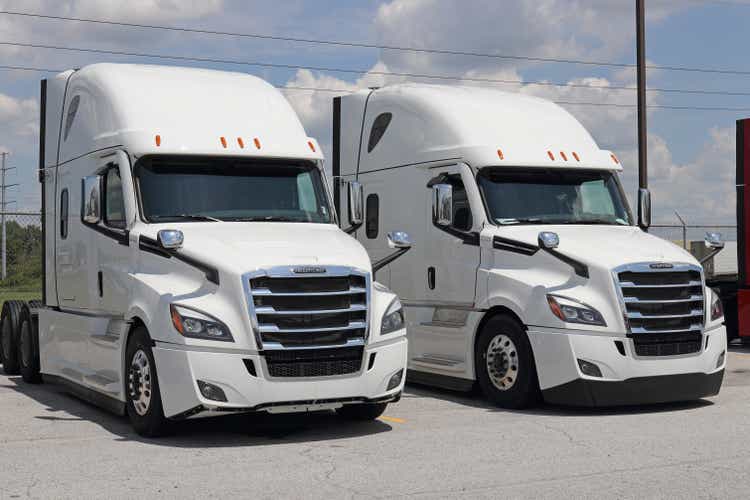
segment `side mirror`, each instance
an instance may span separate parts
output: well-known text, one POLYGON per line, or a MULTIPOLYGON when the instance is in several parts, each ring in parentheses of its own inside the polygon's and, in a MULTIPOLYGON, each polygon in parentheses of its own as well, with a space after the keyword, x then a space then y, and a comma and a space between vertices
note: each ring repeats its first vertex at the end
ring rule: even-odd
POLYGON ((101 204, 100 206, 101 195, 102 177, 98 175, 84 177, 82 180, 82 219, 85 223, 96 224, 100 222, 101 218, 101 204))
POLYGON ((640 188, 638 192, 638 225, 645 230, 649 228, 651 224, 651 197, 649 189, 640 188))
POLYGON ((706 248, 713 249, 717 249, 719 250, 724 248, 725 244, 722 238, 722 234, 717 232, 707 232, 704 241, 706 248))
POLYGON ((432 206, 433 220, 434 223, 440 226, 449 226, 453 224, 452 201, 452 185, 448 184, 436 184, 432 186, 433 192, 432 206))
POLYGON ((541 248, 549 250, 552 249, 556 249, 559 245, 559 237, 557 233, 545 231, 538 234, 538 243, 541 248))
POLYGON ((401 231, 388 232, 387 235, 388 247, 395 249, 406 249, 411 248, 413 243, 408 233, 401 231))
POLYGON ((164 229, 157 232, 157 239, 161 247, 168 250, 178 249, 182 247, 184 240, 184 236, 182 231, 173 229, 164 229))
POLYGON ((348 183, 348 209, 349 223, 353 226, 360 226, 364 220, 364 214, 363 188, 362 184, 357 181, 352 181, 348 183))

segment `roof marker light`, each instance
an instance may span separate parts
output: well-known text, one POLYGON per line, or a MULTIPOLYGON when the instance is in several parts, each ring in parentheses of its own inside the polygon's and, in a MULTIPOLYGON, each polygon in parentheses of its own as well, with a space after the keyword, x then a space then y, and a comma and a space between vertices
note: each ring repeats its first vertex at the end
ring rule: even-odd
POLYGON ((160 147, 161 143, 161 137, 158 133, 156 136, 155 134, 155 143, 157 147, 160 147))
POLYGON ((562 151, 560 151, 560 154, 564 161, 567 161, 568 160, 566 154, 562 151))
POLYGON ((615 164, 617 164, 619 165, 620 163, 616 156, 615 157, 614 153, 610 153, 612 154, 610 155, 615 164))
POLYGON ((244 149, 244 142, 241 137, 238 137, 237 140, 238 144, 241 149, 244 149))
POLYGON ((576 161, 580 162, 580 159, 577 153, 575 152, 572 153, 572 154, 576 161))
POLYGON ((308 145, 310 148, 312 152, 316 152, 316 149, 312 141, 308 141, 308 145))
POLYGON ((498 149, 497 152, 498 156, 500 160, 504 160, 504 155, 501 149, 498 149))
POLYGON ((222 136, 221 138, 220 136, 220 141, 223 147, 226 148, 227 148, 227 143, 226 138, 222 136))
POLYGON ((555 158, 552 152, 548 150, 547 153, 550 159, 553 161, 555 160, 555 158))
POLYGON ((258 137, 254 138, 254 142, 257 149, 261 149, 261 144, 258 138, 256 138, 258 137))

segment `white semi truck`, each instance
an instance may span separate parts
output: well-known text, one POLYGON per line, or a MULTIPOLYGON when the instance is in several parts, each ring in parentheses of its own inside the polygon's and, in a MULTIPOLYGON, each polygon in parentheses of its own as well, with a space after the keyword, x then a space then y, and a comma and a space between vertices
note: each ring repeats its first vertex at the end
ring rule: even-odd
MULTIPOLYGON (((286 99, 269 84, 250 75, 206 70, 142 65, 96 64, 42 81, 41 104, 40 179, 43 193, 44 283, 42 303, 6 302, 2 314, 2 361, 6 374, 21 372, 26 382, 53 381, 62 383, 81 396, 114 411, 127 414, 137 432, 151 436, 163 432, 171 420, 239 412, 285 412, 335 409, 344 416, 359 419, 377 418, 389 402, 397 401, 403 388, 407 346, 401 306, 396 296, 373 280, 373 267, 362 245, 338 228, 325 182, 320 145, 306 133, 286 99)), ((407 235, 395 233, 392 242, 398 256, 408 249, 407 235)))
MULTIPOLYGON (((397 224, 414 237, 418 247, 380 271, 377 279, 399 294, 406 313, 409 342, 408 376, 414 381, 457 389, 470 389, 477 381, 489 399, 503 407, 525 407, 542 396, 547 402, 577 405, 617 405, 689 400, 717 394, 723 378, 727 344, 720 299, 706 284, 701 266, 687 251, 643 231, 650 221, 650 195, 644 190, 638 194, 643 218, 637 228, 617 176, 622 167, 615 154, 600 149, 585 128, 565 110, 546 100, 481 88, 402 84, 334 98, 333 173, 340 180, 364 184, 365 224, 355 235, 375 259, 389 250, 383 229, 397 224)), ((340 188, 335 190, 337 206, 347 204, 340 188)), ((712 234, 706 244, 719 249, 722 243, 712 234)))

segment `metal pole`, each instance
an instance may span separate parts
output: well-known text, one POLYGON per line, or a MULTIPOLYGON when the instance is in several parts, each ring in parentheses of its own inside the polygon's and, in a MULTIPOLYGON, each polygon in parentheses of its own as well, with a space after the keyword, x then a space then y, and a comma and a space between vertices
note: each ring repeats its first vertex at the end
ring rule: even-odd
POLYGON ((7 153, 3 152, 2 155, 2 185, 0 188, 1 193, 0 197, 1 199, 0 204, 2 211, 0 223, 2 227, 2 279, 3 281, 7 278, 6 257, 6 229, 5 210, 6 206, 5 199, 5 193, 6 189, 5 185, 6 163, 6 159, 7 153))
MULTIPOLYGON (((638 149, 639 167, 638 171, 639 189, 648 189, 647 151, 647 129, 646 88, 645 45, 645 11, 644 0, 636 0, 637 56, 637 111, 638 133, 638 149)), ((641 207, 639 202, 639 221, 641 218, 641 207)))
POLYGON ((682 228, 683 248, 688 249, 687 246, 687 225, 685 221, 677 211, 675 210, 674 212, 680 222, 682 226, 682 228))

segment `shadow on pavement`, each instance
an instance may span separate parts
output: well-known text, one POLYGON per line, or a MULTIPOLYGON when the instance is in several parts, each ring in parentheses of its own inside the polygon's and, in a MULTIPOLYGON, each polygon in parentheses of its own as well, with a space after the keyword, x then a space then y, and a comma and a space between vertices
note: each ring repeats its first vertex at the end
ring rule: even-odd
POLYGON ((704 399, 693 401, 635 406, 607 407, 600 408, 580 407, 573 407, 550 405, 542 402, 537 407, 518 410, 499 408, 484 399, 483 395, 477 390, 466 393, 409 383, 402 399, 407 400, 413 398, 434 398, 466 406, 482 409, 488 411, 502 413, 557 416, 562 417, 597 416, 646 414, 694 409, 714 405, 712 401, 704 399))
POLYGON ((175 422, 169 436, 156 439, 142 438, 133 431, 127 418, 112 414, 77 398, 58 386, 49 384, 31 385, 24 383, 20 377, 3 377, 0 388, 10 389, 29 397, 44 406, 45 413, 33 417, 42 420, 63 422, 89 421, 98 425, 123 441, 137 441, 152 445, 193 448, 226 447, 268 445, 343 439, 377 434, 392 430, 391 426, 380 420, 368 422, 353 422, 340 418, 333 412, 321 412, 306 414, 282 414, 272 415, 264 413, 224 416, 175 422))

